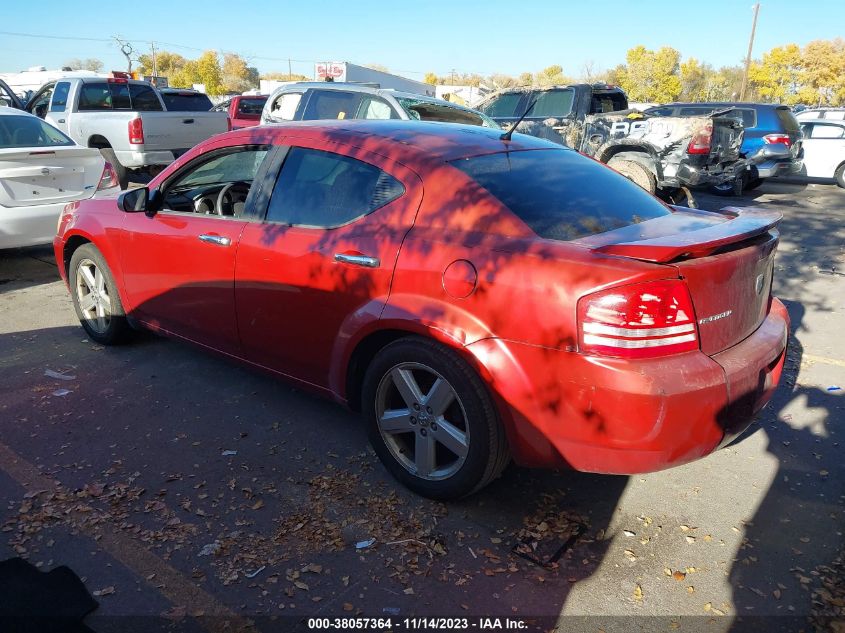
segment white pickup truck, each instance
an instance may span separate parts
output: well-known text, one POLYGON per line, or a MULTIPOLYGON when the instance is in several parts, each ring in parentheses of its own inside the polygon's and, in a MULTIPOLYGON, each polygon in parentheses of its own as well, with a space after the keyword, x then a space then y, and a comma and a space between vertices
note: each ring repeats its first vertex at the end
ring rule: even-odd
POLYGON ((99 149, 106 160, 113 165, 122 189, 127 187, 130 170, 142 170, 155 171, 166 165, 198 143, 229 128, 227 114, 220 112, 181 112, 167 111, 157 90, 147 82, 118 77, 112 78, 87 77, 60 79, 42 86, 27 104, 26 110, 44 119, 67 134, 80 145, 99 149))

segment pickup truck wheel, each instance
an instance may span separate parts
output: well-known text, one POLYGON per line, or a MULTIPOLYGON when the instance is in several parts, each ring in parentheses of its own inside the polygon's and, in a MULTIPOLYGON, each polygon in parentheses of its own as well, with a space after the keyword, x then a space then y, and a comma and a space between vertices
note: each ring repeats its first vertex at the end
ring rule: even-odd
POLYGON ((111 148, 101 148, 100 153, 106 161, 110 163, 118 179, 120 188, 124 190, 128 188, 128 170, 119 162, 113 149, 111 148))
POLYGON ((656 179, 653 173, 643 165, 637 162, 628 160, 612 158, 607 164, 622 175, 652 194, 656 193, 656 179))
POLYGON ((835 172, 834 178, 838 186, 845 189, 845 162, 839 166, 835 172))

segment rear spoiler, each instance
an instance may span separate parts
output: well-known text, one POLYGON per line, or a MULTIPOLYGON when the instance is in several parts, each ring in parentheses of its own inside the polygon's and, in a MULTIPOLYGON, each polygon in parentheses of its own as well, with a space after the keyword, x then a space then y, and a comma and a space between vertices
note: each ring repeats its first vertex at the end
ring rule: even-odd
POLYGON ((678 231, 660 237, 601 245, 591 249, 598 253, 620 256, 657 263, 666 263, 682 257, 703 257, 726 245, 740 242, 765 233, 777 226, 783 217, 780 212, 761 208, 748 208, 726 207, 715 213, 728 217, 726 221, 721 222, 693 230, 684 230, 684 225, 692 215, 700 217, 700 212, 690 212, 682 208, 676 208, 676 213, 649 222, 669 221, 677 225, 678 231))

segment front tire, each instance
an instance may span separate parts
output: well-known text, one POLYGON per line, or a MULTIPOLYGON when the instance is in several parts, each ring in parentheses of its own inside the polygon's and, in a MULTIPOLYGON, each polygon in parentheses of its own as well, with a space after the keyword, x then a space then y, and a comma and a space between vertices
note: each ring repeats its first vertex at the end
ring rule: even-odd
POLYGON ((74 308, 82 326, 90 338, 96 342, 105 345, 117 345, 127 340, 130 330, 114 279, 101 253, 94 245, 89 243, 81 246, 74 251, 69 264, 68 277, 74 308))
POLYGON ((845 188, 845 163, 841 164, 835 172, 834 177, 836 183, 840 188, 845 188))
POLYGON ((441 500, 460 498, 479 490, 500 475, 509 460, 507 441, 491 397, 482 381, 470 365, 454 352, 432 341, 413 337, 398 340, 380 351, 367 369, 363 387, 363 408, 371 444, 387 470, 406 487, 423 496, 441 500))

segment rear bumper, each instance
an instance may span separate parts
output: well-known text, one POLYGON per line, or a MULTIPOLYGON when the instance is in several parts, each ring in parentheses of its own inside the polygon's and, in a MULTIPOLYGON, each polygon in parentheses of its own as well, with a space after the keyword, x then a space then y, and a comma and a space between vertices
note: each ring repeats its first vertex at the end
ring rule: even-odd
POLYGON ((763 146, 756 152, 748 158, 748 164, 757 171, 757 177, 763 179, 778 176, 784 176, 799 173, 803 164, 803 160, 792 156, 790 150, 781 144, 763 146))
POLYGON ((43 205, 22 207, 6 207, 0 206, 0 249, 16 248, 47 244, 51 243, 56 233, 59 216, 66 204, 66 202, 43 205))
POLYGON ((115 154, 122 166, 132 169, 155 165, 167 165, 173 162, 177 158, 187 151, 187 149, 176 149, 178 150, 158 151, 119 150, 115 150, 115 154))
POLYGON ((482 365, 504 421, 515 460, 527 466, 554 467, 567 466, 580 471, 621 474, 649 472, 679 465, 705 456, 746 429, 755 414, 769 401, 780 379, 786 352, 788 317, 784 306, 775 299, 768 317, 752 335, 730 349, 712 357, 696 352, 640 361, 601 358, 492 339, 481 340, 466 347, 482 365))
POLYGON ((746 168, 746 162, 740 159, 727 164, 716 165, 699 167, 686 163, 681 164, 678 169, 677 178, 680 184, 690 186, 717 185, 734 181, 746 168))

